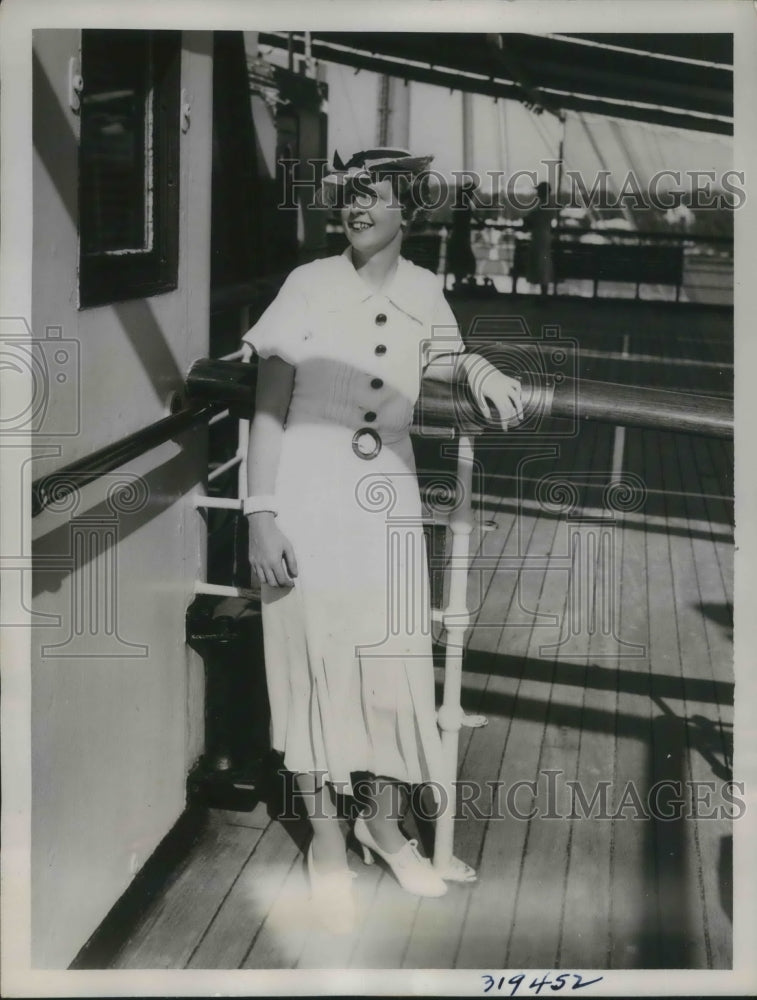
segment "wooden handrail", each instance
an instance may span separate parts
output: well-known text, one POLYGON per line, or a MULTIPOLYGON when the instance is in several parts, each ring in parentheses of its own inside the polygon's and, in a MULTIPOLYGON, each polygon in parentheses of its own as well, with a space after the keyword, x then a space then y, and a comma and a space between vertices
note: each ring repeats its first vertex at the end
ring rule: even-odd
POLYGON ((116 468, 162 444, 195 425, 208 421, 212 415, 218 411, 219 406, 210 402, 195 403, 146 427, 34 481, 32 485, 32 517, 36 516, 52 503, 56 503, 116 468))
MULTIPOLYGON (((733 402, 727 398, 583 379, 559 378, 543 373, 522 372, 525 407, 521 433, 550 433, 542 428, 541 420, 548 418, 597 421, 615 425, 642 427, 730 439, 733 434, 733 402)), ((202 359, 194 363, 186 379, 186 392, 189 404, 186 408, 33 482, 32 487, 32 516, 36 516, 49 505, 195 425, 209 420, 221 407, 240 407, 241 414, 253 412, 256 365, 243 362, 202 359)), ((468 434, 483 434, 498 427, 477 412, 464 383, 449 384, 424 378, 413 429, 419 434, 446 426, 468 434)))
MULTIPOLYGON (((558 378, 538 372, 521 372, 525 399, 524 430, 538 430, 538 420, 549 417, 597 421, 615 425, 643 427, 724 438, 733 437, 733 402, 727 398, 586 379, 558 378)), ((468 433, 483 433, 496 427, 479 415, 464 384, 452 385, 424 378, 416 415, 416 427, 445 425, 458 427, 468 433)), ((186 387, 189 398, 204 402, 213 401, 227 405, 242 404, 252 412, 254 401, 252 365, 246 363, 203 360, 195 363, 187 379, 186 387)))

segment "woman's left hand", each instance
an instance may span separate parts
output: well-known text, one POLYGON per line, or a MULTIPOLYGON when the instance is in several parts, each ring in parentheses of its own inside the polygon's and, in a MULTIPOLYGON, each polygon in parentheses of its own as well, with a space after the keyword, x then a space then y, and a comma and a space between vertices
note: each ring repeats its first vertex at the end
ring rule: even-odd
POLYGON ((522 422, 523 416, 522 390, 520 381, 509 376, 499 370, 491 362, 480 356, 469 356, 466 374, 469 387, 478 408, 487 419, 500 423, 503 430, 508 430, 510 426, 522 422), (492 407, 496 412, 492 414, 492 407))

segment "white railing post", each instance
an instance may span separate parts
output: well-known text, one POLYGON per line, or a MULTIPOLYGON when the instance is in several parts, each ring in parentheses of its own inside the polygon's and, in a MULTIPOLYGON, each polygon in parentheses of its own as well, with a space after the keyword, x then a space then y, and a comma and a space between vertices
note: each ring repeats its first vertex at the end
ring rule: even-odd
POLYGON ((440 812, 436 822, 434 865, 445 878, 467 880, 473 876, 473 872, 454 858, 453 848, 459 732, 464 720, 461 704, 462 666, 465 637, 470 624, 470 615, 467 603, 467 592, 471 542, 474 520, 472 504, 472 479, 474 455, 473 439, 462 433, 459 438, 457 462, 457 502, 449 517, 451 544, 448 599, 443 616, 446 643, 443 700, 437 716, 441 733, 444 767, 444 787, 441 795, 440 812))
MULTIPOLYGON (((240 419, 239 424, 238 449, 237 454, 240 458, 240 463, 238 477, 238 496, 240 499, 246 497, 248 492, 247 481, 247 464, 248 448, 250 428, 250 420, 240 419)), ((242 361, 249 362, 252 352, 252 348, 245 342, 242 349, 242 361)))

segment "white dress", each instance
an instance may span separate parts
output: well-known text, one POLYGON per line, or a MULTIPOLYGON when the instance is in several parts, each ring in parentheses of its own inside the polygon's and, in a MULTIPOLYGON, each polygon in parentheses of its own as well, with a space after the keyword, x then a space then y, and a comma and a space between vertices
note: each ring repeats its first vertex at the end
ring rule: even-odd
POLYGON ((264 643, 274 749, 283 752, 285 768, 297 772, 316 771, 347 792, 351 790, 351 772, 362 771, 413 783, 442 780, 441 744, 436 722, 427 565, 418 484, 409 432, 424 367, 433 356, 464 351, 456 321, 434 274, 400 257, 395 273, 379 292, 373 292, 353 267, 350 247, 343 254, 296 267, 259 321, 243 338, 262 357, 276 355, 297 368, 284 433, 275 489, 279 511, 277 524, 293 545, 300 572, 293 588, 262 587, 264 643))

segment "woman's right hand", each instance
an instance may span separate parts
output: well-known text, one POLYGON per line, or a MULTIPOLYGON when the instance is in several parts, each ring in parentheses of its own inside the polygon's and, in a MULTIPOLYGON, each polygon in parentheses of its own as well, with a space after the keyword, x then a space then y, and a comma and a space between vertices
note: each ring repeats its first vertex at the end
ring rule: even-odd
POLYGON ((248 515, 249 537, 249 555, 251 567, 261 583, 266 583, 273 587, 281 586, 294 587, 294 578, 298 573, 295 555, 291 544, 275 523, 274 513, 267 511, 261 511, 248 515))

